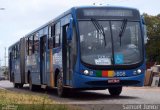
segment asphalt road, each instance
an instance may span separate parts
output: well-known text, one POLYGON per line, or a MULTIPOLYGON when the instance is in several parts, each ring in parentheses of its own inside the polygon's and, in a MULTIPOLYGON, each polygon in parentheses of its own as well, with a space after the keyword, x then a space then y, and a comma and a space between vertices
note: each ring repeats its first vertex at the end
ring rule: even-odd
MULTIPOLYGON (((47 93, 51 99, 53 99, 58 102, 60 103, 67 104, 81 104, 86 105, 93 104, 160 104, 160 87, 124 87, 122 92, 120 96, 118 97, 116 97, 110 96, 107 90, 91 90, 75 92, 70 93, 67 97, 63 98, 59 98, 56 93, 56 90, 50 90, 44 91, 46 90, 40 90, 36 92, 33 92, 29 91, 28 85, 26 85, 21 89, 19 89, 13 88, 13 84, 8 81, 0 81, 0 88, 3 88, 9 90, 20 92, 30 93, 37 94, 42 94, 47 93)), ((160 110, 160 105, 159 108, 160 110)))

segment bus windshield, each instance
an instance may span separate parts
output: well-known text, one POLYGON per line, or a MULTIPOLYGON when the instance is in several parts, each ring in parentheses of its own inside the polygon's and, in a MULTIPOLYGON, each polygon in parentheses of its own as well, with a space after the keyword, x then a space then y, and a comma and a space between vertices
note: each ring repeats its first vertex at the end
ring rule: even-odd
POLYGON ((142 59, 142 40, 140 26, 140 22, 132 21, 125 21, 128 23, 125 23, 125 29, 124 26, 124 19, 115 21, 102 20, 97 20, 98 24, 102 26, 104 31, 105 36, 97 30, 94 24, 91 20, 80 20, 79 23, 80 40, 81 56, 81 60, 86 63, 92 65, 129 65, 139 63, 142 59), (123 30, 123 34, 121 36, 119 35, 123 30))

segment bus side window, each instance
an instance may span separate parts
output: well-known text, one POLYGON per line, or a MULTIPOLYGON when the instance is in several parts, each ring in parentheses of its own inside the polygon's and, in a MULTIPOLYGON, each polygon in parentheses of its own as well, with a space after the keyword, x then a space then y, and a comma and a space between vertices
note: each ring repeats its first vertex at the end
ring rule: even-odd
POLYGON ((18 46, 16 44, 15 49, 15 59, 17 59, 17 48, 18 46))
POLYGON ((14 59, 17 59, 18 55, 18 45, 17 43, 14 47, 14 59))
POLYGON ((55 41, 54 43, 55 39, 54 41, 55 37, 55 25, 51 24, 53 25, 49 26, 49 33, 48 37, 49 35, 48 40, 49 43, 48 48, 51 49, 54 47, 55 47, 55 41))
POLYGON ((59 47, 60 45, 60 31, 61 33, 60 26, 60 22, 58 22, 55 26, 55 47, 59 47))
POLYGON ((26 38, 26 52, 28 56, 29 52, 29 48, 28 50, 29 41, 29 38, 26 38))
POLYGON ((28 47, 29 51, 28 55, 32 55, 32 47, 33 43, 32 45, 33 37, 31 35, 29 38, 29 43, 28 47))
POLYGON ((12 59, 14 59, 14 47, 12 47, 12 59))
POLYGON ((34 53, 38 53, 39 47, 39 41, 38 34, 37 32, 34 36, 33 41, 33 50, 32 48, 33 52, 34 53))
POLYGON ((13 50, 14 52, 14 57, 12 58, 16 59, 16 47, 15 45, 13 50))
POLYGON ((35 52, 34 43, 34 38, 35 38, 33 34, 32 41, 32 54, 36 53, 35 52))
POLYGON ((17 44, 16 54, 16 58, 17 60, 19 56, 19 52, 20 48, 19 46, 21 45, 17 44))

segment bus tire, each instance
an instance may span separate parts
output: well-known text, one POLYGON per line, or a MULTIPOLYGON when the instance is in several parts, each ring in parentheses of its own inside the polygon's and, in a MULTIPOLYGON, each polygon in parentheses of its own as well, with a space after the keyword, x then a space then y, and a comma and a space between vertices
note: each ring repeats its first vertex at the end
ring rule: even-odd
POLYGON ((23 84, 19 83, 21 84, 18 84, 19 89, 20 88, 23 88, 23 84))
POLYGON ((13 84, 14 88, 18 88, 18 83, 13 82, 13 84))
POLYGON ((108 90, 110 94, 110 95, 115 96, 119 96, 121 94, 122 90, 122 86, 120 87, 114 87, 108 88, 108 90))
POLYGON ((58 73, 56 82, 57 88, 57 93, 59 97, 64 97, 65 95, 64 91, 65 93, 64 89, 63 84, 63 81, 62 76, 59 74, 58 73))

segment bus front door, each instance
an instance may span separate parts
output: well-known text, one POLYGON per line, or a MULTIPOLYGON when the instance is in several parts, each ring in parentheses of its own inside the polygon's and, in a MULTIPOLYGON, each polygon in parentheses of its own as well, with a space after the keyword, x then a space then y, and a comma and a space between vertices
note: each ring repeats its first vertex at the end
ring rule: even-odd
POLYGON ((41 84, 46 84, 46 46, 47 42, 46 44, 47 38, 46 34, 44 37, 43 35, 40 39, 40 78, 41 84))
POLYGON ((68 25, 64 25, 66 26, 63 26, 63 42, 62 40, 63 44, 63 50, 62 48, 63 58, 62 56, 63 60, 63 73, 64 71, 63 76, 63 80, 65 85, 70 86, 71 86, 71 76, 72 78, 71 74, 72 70, 71 72, 71 63, 70 65, 71 61, 70 53, 71 51, 70 42, 68 42, 67 37, 67 31, 68 25))

